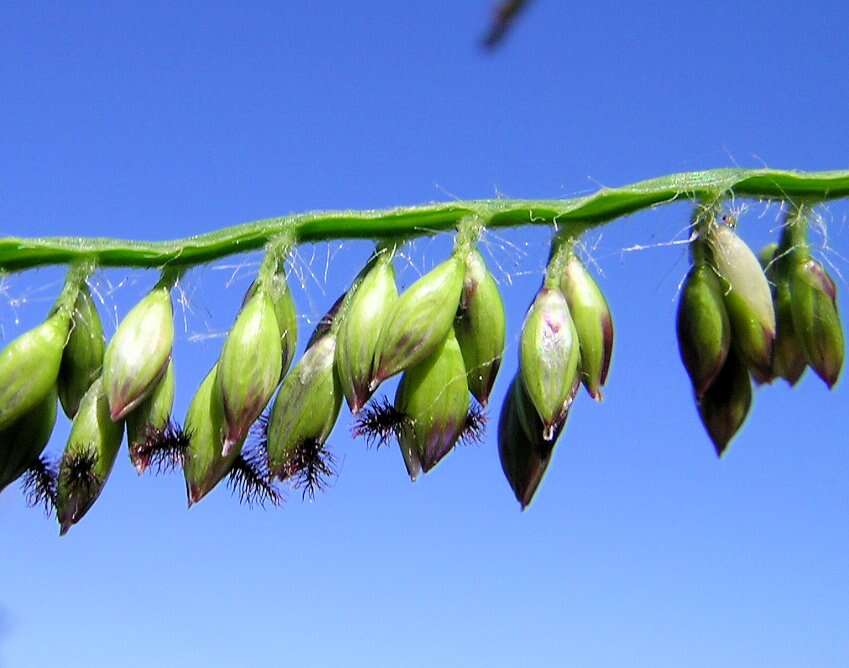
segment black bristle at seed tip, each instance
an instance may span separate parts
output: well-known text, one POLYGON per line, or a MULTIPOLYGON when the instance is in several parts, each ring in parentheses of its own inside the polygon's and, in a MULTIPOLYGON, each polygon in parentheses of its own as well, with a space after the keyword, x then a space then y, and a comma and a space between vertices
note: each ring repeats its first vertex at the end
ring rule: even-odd
POLYGON ((97 461, 96 454, 90 451, 86 451, 65 456, 60 465, 59 478, 63 480, 69 492, 69 496, 77 496, 81 498, 92 498, 96 492, 99 483, 99 479, 94 470, 97 461))
POLYGON ((267 466, 267 455, 265 449, 261 447, 255 447, 239 455, 235 461, 228 477, 228 487, 234 495, 238 495, 240 503, 251 508, 255 505, 264 508, 269 504, 276 507, 281 505, 283 501, 283 496, 276 486, 267 466))
POLYGON ((32 508, 42 506, 45 516, 50 516, 55 512, 56 502, 57 474, 56 465, 46 456, 42 456, 34 461, 24 474, 22 481, 22 487, 28 507, 32 508))
POLYGON ((310 500, 314 500, 316 492, 324 491, 336 475, 336 460, 332 453, 314 439, 309 439, 301 443, 284 468, 280 476, 281 480, 289 482, 294 488, 302 491, 302 500, 309 496, 310 500))
POLYGON ((157 475, 172 472, 183 465, 184 457, 190 442, 190 435, 178 424, 170 420, 160 429, 148 426, 144 434, 144 441, 130 445, 130 457, 137 471, 141 474, 145 473, 148 469, 154 469, 157 475))
POLYGON ((364 437, 369 448, 373 446, 377 449, 388 443, 391 437, 398 438, 410 419, 403 413, 397 410, 385 396, 371 402, 358 414, 351 432, 354 438, 364 437))
POLYGON ((478 404, 474 404, 470 409, 466 417, 463 429, 460 434, 458 441, 464 445, 479 445, 484 439, 488 417, 484 409, 478 404))

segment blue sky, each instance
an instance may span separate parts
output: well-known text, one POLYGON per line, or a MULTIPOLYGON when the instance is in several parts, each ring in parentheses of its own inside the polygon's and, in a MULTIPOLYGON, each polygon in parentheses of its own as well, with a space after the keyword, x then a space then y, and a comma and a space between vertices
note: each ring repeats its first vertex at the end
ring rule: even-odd
MULTIPOLYGON (((750 419, 722 462, 717 461, 698 420, 674 339, 675 290, 687 267, 681 237, 690 209, 678 205, 621 220, 588 239, 617 323, 617 344, 604 404, 580 397, 534 505, 521 514, 501 473, 492 429, 483 445, 454 451, 433 473, 410 485, 397 449, 373 452, 349 437, 350 418, 344 411, 331 441, 341 473, 330 489, 309 504, 292 493, 282 511, 248 511, 221 488, 187 512, 181 476, 138 479, 123 451, 102 498, 65 539, 12 489, 0 496, 0 524, 6 537, 0 567, 0 666, 232 666, 236 665, 371 666, 845 666, 849 661, 847 626, 849 510, 845 379, 831 394, 809 373, 792 394, 782 383, 758 391, 750 419)), ((158 239, 185 236, 256 218, 313 209, 382 207, 458 197, 563 197, 676 171, 735 165, 811 169, 847 168, 849 86, 845 3, 565 3, 537 0, 498 53, 486 56, 477 47, 491 3, 465 2, 145 3, 144 10, 126 5, 5 3, 0 10, 0 235, 100 235, 158 239)), ((192 271, 183 283, 191 310, 178 309, 178 417, 216 355, 259 257, 249 256, 192 271)), ((516 230, 486 239, 508 308, 508 349, 495 396, 499 401, 515 368, 519 327, 547 256, 548 230, 516 230)), ((349 242, 302 249, 295 264, 305 280, 295 290, 304 333, 366 261, 369 244, 349 242)), ((61 270, 44 269, 9 278, 0 304, 4 341, 39 321, 59 288, 61 270)), ((112 270, 98 274, 108 331, 155 280, 153 273, 112 270)), ((822 210, 832 250, 822 252, 845 276, 849 270, 849 206, 837 202, 822 210)), ((741 216, 741 234, 757 248, 775 236, 778 210, 752 202, 741 216)), ((404 285, 447 255, 449 237, 414 244, 398 273, 404 285)), ((49 451, 59 454, 68 426, 60 423, 49 451)), ((839 281, 841 308, 849 313, 845 281, 839 281)))

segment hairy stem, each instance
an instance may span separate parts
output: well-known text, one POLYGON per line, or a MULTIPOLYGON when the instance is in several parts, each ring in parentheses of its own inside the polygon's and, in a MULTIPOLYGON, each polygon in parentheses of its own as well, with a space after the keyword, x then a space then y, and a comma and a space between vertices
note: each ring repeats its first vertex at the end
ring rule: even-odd
POLYGON ((117 239, 66 237, 30 239, 15 237, 0 238, 0 271, 15 271, 43 265, 87 261, 103 266, 155 268, 167 265, 190 267, 230 255, 260 248, 282 234, 291 234, 297 243, 359 238, 378 239, 404 238, 452 230, 466 217, 475 216, 488 228, 535 224, 564 226, 575 225, 585 229, 605 224, 619 217, 658 205, 679 201, 733 196, 766 199, 814 202, 849 196, 849 170, 825 172, 797 172, 766 169, 718 169, 669 175, 619 188, 604 188, 591 195, 561 200, 472 200, 382 210, 314 212, 260 220, 181 240, 153 242, 141 242, 117 239))

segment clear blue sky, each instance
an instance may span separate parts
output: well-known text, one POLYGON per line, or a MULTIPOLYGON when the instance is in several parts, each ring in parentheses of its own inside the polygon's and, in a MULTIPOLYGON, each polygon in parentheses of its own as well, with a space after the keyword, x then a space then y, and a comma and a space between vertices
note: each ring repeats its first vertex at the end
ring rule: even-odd
MULTIPOLYGON (((717 461, 696 415, 674 339, 675 290, 687 267, 684 247, 665 245, 634 253, 622 249, 671 241, 688 222, 689 207, 681 205, 631 217, 590 238, 617 325, 618 339, 604 404, 580 398, 536 502, 521 514, 500 470, 492 428, 484 444, 454 452, 431 474, 411 485, 395 448, 375 453, 350 438, 347 412, 330 440, 342 468, 334 486, 309 505, 293 494, 282 511, 247 511, 222 488, 187 512, 181 476, 138 479, 122 451, 106 490, 84 521, 60 541, 55 523, 26 508, 15 488, 0 496, 0 665, 5 667, 296 666, 718 666, 849 666, 849 523, 849 462, 846 378, 831 394, 809 373, 792 394, 782 383, 758 392, 752 416, 722 462, 717 461)), ((0 17, 0 235, 105 235, 152 238, 184 236, 251 219, 317 208, 368 208, 449 198, 563 196, 676 171, 735 165, 817 169, 849 167, 847 9, 844 2, 578 3, 537 0, 499 52, 486 57, 477 47, 491 2, 411 2, 144 3, 144 10, 124 4, 4 3, 0 17)), ((250 255, 234 278, 226 262, 191 273, 185 284, 191 311, 178 311, 178 416, 217 353, 233 315, 258 257, 250 255)), ((495 397, 500 399, 516 366, 516 335, 547 253, 547 230, 504 234, 527 254, 513 259, 505 242, 490 238, 508 306, 510 342, 495 397)), ((304 333, 366 261, 368 244, 344 243, 314 249, 302 249, 298 267, 312 269, 297 295, 304 333)), ((0 303, 0 324, 5 342, 44 316, 62 273, 48 268, 11 278, 0 303)), ((100 273, 108 330, 154 280, 153 273, 118 271, 100 273)), ((835 266, 849 274, 848 206, 836 203, 824 210, 835 266)), ((755 203, 742 215, 741 234, 757 247, 775 235, 777 210, 755 203)), ((450 239, 417 243, 411 255, 421 269, 444 258, 450 239)), ((59 454, 68 426, 60 424, 50 450, 59 454)), ((839 282, 844 321, 849 320, 845 281, 839 282)), ((400 264, 405 285, 417 274, 400 264)))

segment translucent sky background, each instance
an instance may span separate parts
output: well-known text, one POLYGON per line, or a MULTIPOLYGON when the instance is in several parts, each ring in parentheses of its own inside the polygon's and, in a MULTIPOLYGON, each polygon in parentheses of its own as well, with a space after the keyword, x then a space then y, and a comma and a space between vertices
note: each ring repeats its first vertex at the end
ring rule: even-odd
MULTIPOLYGON (((0 495, 0 667, 300 666, 847 666, 849 463, 846 381, 830 393, 809 372, 793 393, 782 382, 758 391, 751 417, 723 461, 717 461, 697 417, 673 335, 677 287, 687 268, 684 232, 691 210, 686 202, 621 220, 586 239, 615 316, 618 337, 606 399, 600 406, 581 395, 536 502, 521 514, 499 468, 493 424, 483 445, 455 450, 432 474, 410 485, 396 447, 374 452, 350 437, 350 417, 344 410, 331 441, 340 476, 313 504, 293 492, 283 510, 248 511, 222 487, 187 512, 181 475, 139 479, 122 451, 103 496, 82 523, 60 541, 55 523, 26 508, 15 487, 0 495)), ((460 197, 563 197, 676 171, 735 165, 817 169, 849 167, 847 7, 838 2, 574 3, 537 0, 495 55, 477 48, 492 3, 466 2, 145 3, 144 9, 101 4, 5 3, 0 13, 0 235, 100 235, 158 239, 190 235, 248 220, 310 209, 375 208, 460 197)), ((260 256, 253 254, 192 271, 182 284, 191 310, 177 309, 178 417, 217 354, 260 256)), ((515 369, 519 328, 546 259, 549 229, 507 231, 486 237, 486 256, 503 287, 509 318, 508 351, 495 395, 497 406, 515 369)), ((302 248, 295 262, 303 344, 312 325, 366 261, 370 244, 350 242, 302 248)), ((9 277, 0 296, 0 332, 5 343, 42 318, 61 285, 61 269, 45 269, 9 277)), ((97 275, 108 332, 155 281, 154 272, 111 270, 97 275)), ((837 202, 821 209, 829 237, 816 236, 821 258, 849 277, 849 205, 837 202)), ((741 212, 740 233, 757 248, 776 236, 779 209, 751 201, 741 212)), ((418 241, 397 266, 404 286, 447 255, 451 238, 418 241)), ((68 427, 60 422, 49 452, 60 454, 68 427)), ((844 322, 849 320, 845 280, 838 279, 844 322)))

